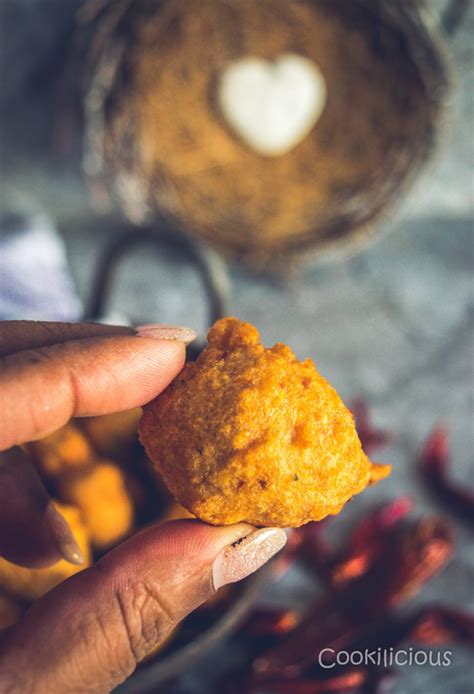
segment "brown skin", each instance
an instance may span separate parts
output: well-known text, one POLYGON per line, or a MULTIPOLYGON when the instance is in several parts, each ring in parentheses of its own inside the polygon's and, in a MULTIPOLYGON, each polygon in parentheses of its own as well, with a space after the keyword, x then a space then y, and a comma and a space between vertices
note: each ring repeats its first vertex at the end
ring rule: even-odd
MULTIPOLYGON (((252 530, 244 524, 227 528, 212 528, 197 521, 187 520, 153 526, 114 549, 96 565, 73 576, 35 603, 18 623, 0 635, 0 690, 18 694, 29 691, 34 682, 35 694, 55 692, 108 692, 126 678, 157 642, 162 641, 183 617, 213 594, 212 563, 222 549, 252 530)), ((71 416, 100 415, 142 405, 155 397, 179 372, 184 363, 185 349, 183 343, 153 340, 134 336, 129 329, 45 324, 9 322, 0 325, 2 353, 10 355, 0 360, 0 450, 41 438, 64 425, 71 416)), ((52 564, 60 555, 36 540, 47 497, 35 493, 23 477, 15 487, 15 498, 3 498, 0 507, 0 549, 5 516, 11 518, 7 533, 11 533, 15 512, 32 507, 29 526, 31 546, 37 546, 36 565, 52 564)), ((24 556, 31 558, 31 547, 24 547, 24 556)), ((20 552, 16 559, 20 564, 24 558, 20 552)))
POLYGON ((39 598, 72 575, 85 568, 91 564, 91 557, 89 536, 80 512, 78 508, 54 501, 54 506, 68 524, 80 549, 83 561, 79 564, 73 564, 65 559, 61 559, 57 562, 41 568, 28 568, 9 561, 4 558, 0 557, 0 591, 3 590, 10 595, 26 601, 32 601, 39 598))

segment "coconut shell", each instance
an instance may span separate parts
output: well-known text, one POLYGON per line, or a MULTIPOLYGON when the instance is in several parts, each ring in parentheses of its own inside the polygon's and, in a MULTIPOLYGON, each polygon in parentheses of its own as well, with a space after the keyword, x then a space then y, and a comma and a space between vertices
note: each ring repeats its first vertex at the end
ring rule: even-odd
POLYGON ((117 0, 94 21, 85 94, 86 122, 86 168, 88 175, 105 183, 129 219, 140 224, 163 216, 232 257, 259 268, 271 269, 330 247, 352 245, 369 236, 376 218, 390 206, 432 152, 448 88, 447 70, 437 34, 414 3, 379 0, 202 0, 198 4, 181 0, 117 0), (227 126, 216 104, 216 85, 221 71, 228 62, 247 55, 271 60, 287 52, 302 54, 317 63, 325 78, 328 92, 327 105, 318 123, 301 143, 281 157, 264 157, 244 146, 227 126))

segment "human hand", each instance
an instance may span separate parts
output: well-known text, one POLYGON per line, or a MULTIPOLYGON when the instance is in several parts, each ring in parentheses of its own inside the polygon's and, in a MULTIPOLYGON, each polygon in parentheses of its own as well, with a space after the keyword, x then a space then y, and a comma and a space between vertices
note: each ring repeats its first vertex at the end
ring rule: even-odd
MULTIPOLYGON (((223 585, 240 580, 262 566, 287 541, 284 531, 277 529, 256 530, 245 523, 226 527, 212 527, 192 519, 151 526, 112 550, 94 566, 71 577, 34 604, 18 624, 0 634, 0 690, 20 693, 107 692, 124 680, 155 645, 164 640, 176 624, 223 585)), ((79 562, 78 549, 65 521, 54 512, 37 474, 19 448, 11 448, 44 437, 74 417, 99 415, 136 407, 153 399, 179 372, 185 360, 185 344, 195 337, 192 332, 158 326, 141 330, 89 324, 67 324, 14 321, 0 324, 0 450, 4 451, 0 464, 0 555, 25 566, 47 566, 62 557, 79 562)))

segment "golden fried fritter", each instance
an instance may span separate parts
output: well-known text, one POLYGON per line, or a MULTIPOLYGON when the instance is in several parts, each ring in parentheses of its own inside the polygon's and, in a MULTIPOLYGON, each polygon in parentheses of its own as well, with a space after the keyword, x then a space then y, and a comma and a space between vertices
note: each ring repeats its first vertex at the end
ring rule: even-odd
POLYGON ((81 566, 73 565, 63 559, 48 567, 35 569, 19 566, 0 557, 0 587, 11 594, 27 600, 36 600, 67 578, 90 565, 91 560, 88 534, 83 522, 80 511, 76 508, 55 502, 55 507, 66 520, 80 548, 84 558, 84 562, 81 566))
POLYGON ((127 489, 124 474, 120 468, 111 461, 98 460, 95 466, 81 474, 63 476, 58 482, 58 490, 60 498, 77 506, 80 510, 87 528, 92 546, 98 549, 106 548, 114 544, 124 537, 130 529, 133 521, 133 504, 127 489))
POLYGON ((55 479, 65 473, 73 471, 83 470, 92 464, 95 456, 91 446, 82 432, 70 421, 59 430, 40 440, 27 444, 27 448, 35 460, 42 475, 55 479))
POLYGON ((140 438, 150 458, 179 502, 204 522, 225 525, 243 521, 259 526, 297 526, 339 512, 350 498, 364 489, 367 484, 389 474, 390 467, 374 466, 362 450, 352 416, 336 392, 318 372, 311 360, 298 361, 289 347, 279 343, 267 350, 260 344, 258 331, 251 325, 231 317, 217 321, 208 334, 208 346, 194 363, 187 363, 181 373, 160 396, 146 406, 139 426, 140 438))

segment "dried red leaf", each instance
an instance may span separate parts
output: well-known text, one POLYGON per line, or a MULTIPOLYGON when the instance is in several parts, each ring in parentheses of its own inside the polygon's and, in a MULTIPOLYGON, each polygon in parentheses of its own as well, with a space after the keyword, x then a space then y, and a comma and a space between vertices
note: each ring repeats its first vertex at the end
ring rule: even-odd
POLYGON ((242 632, 247 635, 260 637, 269 636, 282 636, 287 634, 293 630, 301 620, 302 614, 296 610, 286 609, 262 609, 254 611, 241 628, 242 632))
MULTIPOLYGON (((253 672, 258 680, 270 681, 276 678, 292 679, 302 676, 313 664, 318 663, 319 656, 323 649, 331 649, 331 654, 336 654, 339 650, 343 650, 363 633, 365 626, 349 618, 338 610, 337 604, 331 598, 325 598, 315 605, 291 634, 275 646, 269 649, 256 658, 253 664, 253 672)), ((328 660, 326 664, 331 665, 332 660, 328 660)))
POLYGON ((299 528, 294 529, 290 532, 287 543, 283 551, 279 555, 276 561, 276 572, 280 575, 288 570, 295 561, 301 561, 321 578, 326 579, 329 567, 334 557, 334 551, 324 538, 322 533, 327 521, 319 521, 317 522, 311 522, 299 528))
POLYGON ((358 398, 353 400, 350 406, 355 421, 356 427, 364 452, 368 455, 374 450, 385 446, 391 443, 393 439, 393 435, 385 430, 375 428, 373 424, 370 412, 368 406, 364 400, 358 398))
POLYGON ((442 605, 434 604, 425 607, 402 618, 382 618, 368 629, 362 640, 351 645, 352 650, 368 650, 379 649, 388 652, 390 648, 394 649, 405 641, 417 641, 426 645, 438 645, 459 643, 474 646, 474 615, 464 611, 442 605))
MULTIPOLYGON (((474 647, 474 616, 461 610, 441 605, 430 605, 401 619, 392 620, 385 617, 369 623, 357 636, 352 630, 351 637, 343 646, 348 652, 363 651, 377 651, 389 653, 406 640, 415 640, 427 645, 442 645, 448 643, 460 643, 474 647)), ((265 680, 264 686, 265 692, 307 694, 339 691, 343 692, 362 691, 366 694, 379 694, 387 692, 392 686, 395 675, 391 670, 377 665, 367 671, 357 668, 341 674, 340 667, 334 676, 326 681, 327 671, 317 667, 308 668, 301 679, 276 679, 265 680)), ((257 693, 262 690, 262 683, 257 677, 245 691, 257 693)), ((331 647, 337 652, 337 645, 334 641, 331 647)), ((329 660, 325 658, 325 663, 329 665, 329 660)))
POLYGON ((338 557, 332 564, 330 574, 333 585, 340 587, 365 573, 376 559, 379 554, 386 549, 387 540, 393 528, 403 520, 410 512, 412 508, 412 503, 408 496, 402 496, 383 504, 362 518, 346 541, 345 547, 338 557))
MULTIPOLYGON (((367 575, 369 604, 365 608, 377 616, 389 608, 393 608, 419 591, 424 584, 440 571, 450 559, 454 550, 454 539, 451 524, 439 517, 426 517, 400 528, 395 528, 386 548, 367 575)), ((358 592, 363 593, 364 585, 362 576, 358 592)))
POLYGON ((437 426, 431 433, 423 447, 418 462, 419 468, 427 484, 440 500, 448 506, 452 511, 461 516, 474 525, 474 491, 466 490, 452 482, 448 477, 450 463, 449 446, 449 432, 442 426, 437 426))
POLYGON ((458 609, 439 605, 435 605, 426 608, 421 612, 410 634, 410 638, 428 645, 440 645, 448 643, 461 643, 467 645, 474 646, 474 615, 458 609))
POLYGON ((334 560, 334 550, 330 544, 324 538, 323 533, 325 525, 325 521, 313 522, 303 526, 303 538, 298 557, 301 561, 321 579, 327 581, 329 580, 329 568, 334 560))
POLYGON ((417 592, 423 584, 439 571, 451 557, 454 545, 451 527, 443 518, 426 518, 406 524, 402 527, 396 525, 387 536, 385 546, 367 572, 352 581, 326 598, 317 602, 295 630, 278 645, 261 654, 254 662, 254 672, 260 679, 293 678, 303 675, 313 664, 317 663, 323 649, 333 649, 334 654, 360 639, 394 608, 417 592))
MULTIPOLYGON (((340 693, 349 694, 360 690, 368 678, 367 674, 364 670, 357 668, 324 680, 309 679, 289 680, 277 680, 265 684, 265 691, 277 694, 336 694, 340 693)), ((256 691, 261 691, 261 686, 255 690, 256 691)))

